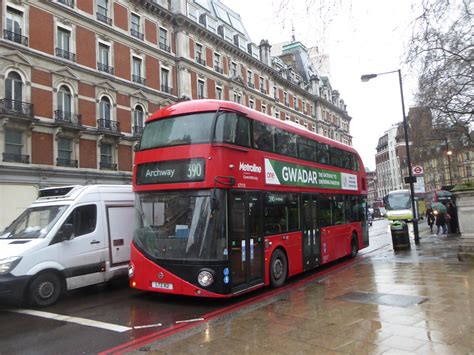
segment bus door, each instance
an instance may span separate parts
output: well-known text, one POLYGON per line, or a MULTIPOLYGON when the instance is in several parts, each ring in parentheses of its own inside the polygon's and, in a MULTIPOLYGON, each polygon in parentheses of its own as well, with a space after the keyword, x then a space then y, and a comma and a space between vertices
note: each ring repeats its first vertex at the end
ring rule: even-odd
POLYGON ((258 284, 263 283, 264 251, 264 246, 262 230, 262 205, 261 194, 254 192, 247 192, 231 191, 229 195, 229 256, 231 275, 232 292, 234 293, 258 284))
POLYGON ((318 212, 318 200, 317 195, 303 194, 302 199, 302 211, 303 243, 303 264, 304 270, 312 269, 320 264, 321 251, 320 244, 321 244, 320 237, 320 230, 318 224, 318 220, 317 216, 318 212))

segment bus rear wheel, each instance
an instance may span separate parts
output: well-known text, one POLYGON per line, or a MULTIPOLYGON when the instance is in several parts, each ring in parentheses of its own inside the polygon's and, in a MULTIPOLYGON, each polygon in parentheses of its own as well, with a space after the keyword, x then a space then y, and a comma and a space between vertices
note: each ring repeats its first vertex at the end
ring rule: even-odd
POLYGON ((352 235, 351 246, 351 251, 350 255, 352 259, 353 258, 358 254, 358 241, 357 236, 354 232, 352 235))
POLYGON ((287 277, 288 271, 288 265, 287 260, 285 255, 281 249, 276 249, 272 255, 270 265, 270 280, 272 287, 278 287, 282 286, 285 282, 287 277))

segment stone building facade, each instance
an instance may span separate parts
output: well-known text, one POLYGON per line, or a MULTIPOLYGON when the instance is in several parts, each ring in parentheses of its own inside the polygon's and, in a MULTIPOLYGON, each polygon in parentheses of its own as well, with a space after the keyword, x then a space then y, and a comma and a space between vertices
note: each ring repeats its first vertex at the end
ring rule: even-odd
POLYGON ((298 67, 271 54, 271 45, 264 40, 258 45, 251 41, 238 14, 216 0, 61 0, 39 1, 6 0, 1 2, 2 33, 0 46, 0 228, 7 223, 34 200, 38 188, 56 185, 102 183, 131 183, 134 150, 139 140, 146 117, 157 110, 179 100, 207 98, 235 101, 283 120, 289 120, 350 145, 350 118, 340 95, 310 67, 298 67))

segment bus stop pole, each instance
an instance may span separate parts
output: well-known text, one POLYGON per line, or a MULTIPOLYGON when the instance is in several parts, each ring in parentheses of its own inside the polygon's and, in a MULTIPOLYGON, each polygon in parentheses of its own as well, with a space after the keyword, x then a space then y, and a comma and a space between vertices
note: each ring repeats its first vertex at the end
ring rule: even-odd
POLYGON ((416 206, 414 188, 414 177, 412 173, 412 168, 410 154, 408 133, 408 129, 407 118, 405 112, 404 98, 403 91, 401 71, 399 68, 398 71, 401 99, 403 118, 403 124, 405 140, 406 147, 406 151, 408 170, 408 177, 410 188, 412 209, 413 213, 413 217, 412 224, 413 222, 414 240, 416 245, 419 245, 419 237, 418 222, 416 214, 416 206))

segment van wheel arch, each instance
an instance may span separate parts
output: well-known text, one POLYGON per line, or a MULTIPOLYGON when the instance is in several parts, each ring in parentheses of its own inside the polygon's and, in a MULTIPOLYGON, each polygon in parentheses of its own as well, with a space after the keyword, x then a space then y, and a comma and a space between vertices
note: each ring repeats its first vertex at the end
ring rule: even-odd
POLYGON ((46 307, 55 304, 60 298, 66 289, 66 282, 63 274, 57 270, 50 269, 42 271, 34 276, 29 283, 26 289, 26 298, 29 304, 36 307, 46 307))

